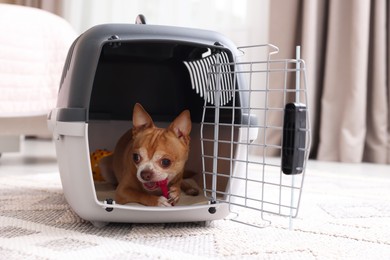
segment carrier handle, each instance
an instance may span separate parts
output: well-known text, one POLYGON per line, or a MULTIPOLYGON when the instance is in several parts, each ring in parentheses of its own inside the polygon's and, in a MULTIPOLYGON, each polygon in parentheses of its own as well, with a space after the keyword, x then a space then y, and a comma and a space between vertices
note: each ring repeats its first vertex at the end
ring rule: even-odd
POLYGON ((307 126, 306 125, 306 114, 307 110, 305 105, 300 103, 288 103, 285 108, 284 117, 283 129, 282 152, 282 172, 288 175, 299 174, 303 172, 304 166, 306 139, 307 126))
POLYGON ((268 48, 270 49, 268 53, 269 57, 272 55, 279 53, 279 48, 276 46, 272 44, 256 44, 258 45, 254 45, 240 46, 236 48, 242 53, 240 54, 244 55, 245 53, 245 49, 256 48, 268 48))
POLYGON ((135 20, 135 24, 146 24, 146 19, 144 15, 143 14, 139 14, 139 16, 138 14, 135 20))

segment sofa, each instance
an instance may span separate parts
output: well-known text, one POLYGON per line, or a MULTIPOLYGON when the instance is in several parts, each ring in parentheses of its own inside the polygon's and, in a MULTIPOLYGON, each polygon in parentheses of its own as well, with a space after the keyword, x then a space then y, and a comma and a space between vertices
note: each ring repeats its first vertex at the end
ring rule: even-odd
POLYGON ((0 4, 0 114, 0 153, 15 151, 19 151, 21 136, 41 136, 46 137, 51 136, 47 128, 46 119, 48 112, 55 106, 63 68, 67 53, 70 46, 77 36, 76 32, 66 20, 54 14, 39 9, 22 6, 6 4, 0 4))

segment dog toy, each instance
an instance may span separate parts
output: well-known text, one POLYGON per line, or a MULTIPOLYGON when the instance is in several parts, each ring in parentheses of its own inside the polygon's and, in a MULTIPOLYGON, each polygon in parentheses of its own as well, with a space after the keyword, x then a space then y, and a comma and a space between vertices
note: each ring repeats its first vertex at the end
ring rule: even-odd
POLYGON ((169 199, 168 186, 168 179, 163 179, 165 180, 159 181, 157 182, 157 186, 158 185, 162 192, 162 194, 165 198, 169 199))
POLYGON ((112 154, 112 152, 105 149, 97 149, 96 151, 90 154, 91 170, 92 168, 93 180, 96 181, 105 181, 102 175, 100 170, 99 163, 101 159, 112 154))
MULTIPOLYGON (((157 182, 157 184, 160 188, 162 192, 162 195, 169 200, 170 199, 168 186, 168 179, 167 179, 157 182)), ((171 205, 174 206, 174 202, 171 202, 171 205)))

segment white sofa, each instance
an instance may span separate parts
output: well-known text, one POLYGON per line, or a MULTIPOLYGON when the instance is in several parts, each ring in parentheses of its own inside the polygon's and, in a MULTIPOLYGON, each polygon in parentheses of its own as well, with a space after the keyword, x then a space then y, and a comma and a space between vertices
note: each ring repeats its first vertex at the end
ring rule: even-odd
POLYGON ((0 153, 18 150, 20 137, 26 135, 49 136, 46 121, 47 114, 55 105, 63 67, 69 47, 77 35, 69 23, 62 18, 53 14, 39 9, 15 5, 0 4, 0 125, 0 153))

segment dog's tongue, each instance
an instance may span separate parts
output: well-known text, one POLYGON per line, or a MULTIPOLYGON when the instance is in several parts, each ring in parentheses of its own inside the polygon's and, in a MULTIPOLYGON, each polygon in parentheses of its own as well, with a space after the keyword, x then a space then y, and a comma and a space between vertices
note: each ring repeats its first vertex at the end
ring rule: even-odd
POLYGON ((143 184, 145 188, 146 188, 150 190, 154 190, 158 188, 158 186, 156 182, 148 182, 143 184))
POLYGON ((151 190, 156 190, 154 189, 160 188, 162 192, 162 195, 167 198, 169 197, 168 190, 168 179, 164 179, 164 180, 156 182, 148 182, 143 184, 146 189, 151 190))

